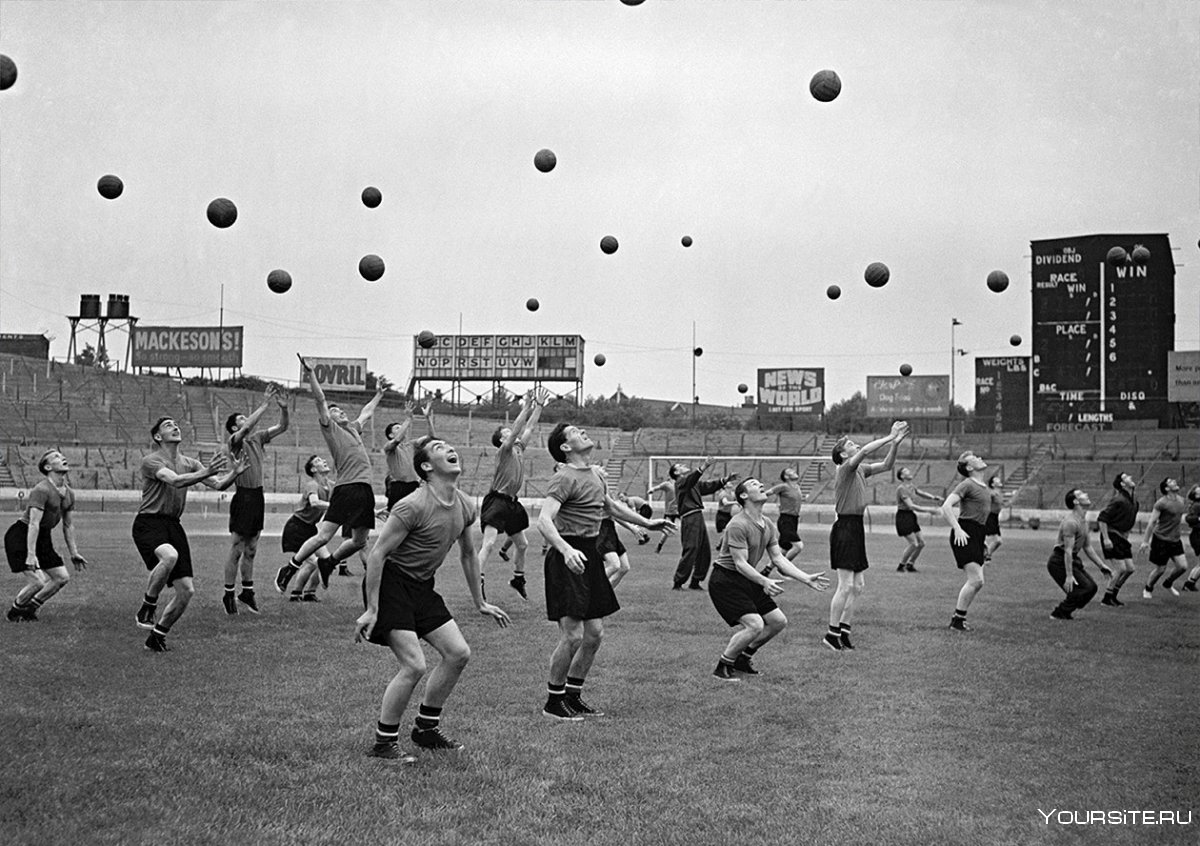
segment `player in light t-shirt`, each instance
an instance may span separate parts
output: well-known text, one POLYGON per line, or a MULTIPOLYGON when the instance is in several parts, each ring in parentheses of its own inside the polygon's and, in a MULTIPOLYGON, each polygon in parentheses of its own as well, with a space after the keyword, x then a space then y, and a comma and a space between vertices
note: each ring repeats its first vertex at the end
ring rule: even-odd
POLYGON ((1170 572, 1163 581, 1163 587, 1178 597, 1181 591, 1174 587, 1175 580, 1187 571, 1186 556, 1182 542, 1182 532, 1183 518, 1188 509, 1186 501, 1180 494, 1180 484, 1175 478, 1167 477, 1159 484, 1160 498, 1154 503, 1152 516, 1148 522, 1143 541, 1139 549, 1139 555, 1149 552, 1149 558, 1152 568, 1143 591, 1143 598, 1150 599, 1157 581, 1169 568, 1170 572))
POLYGON ((512 425, 497 427, 492 437, 492 445, 498 449, 491 487, 483 500, 480 516, 482 539, 479 553, 481 572, 485 571, 492 550, 500 533, 505 534, 515 548, 510 586, 526 600, 525 564, 527 545, 525 530, 529 525, 528 513, 518 499, 524 485, 524 451, 535 435, 542 410, 549 399, 549 391, 540 387, 526 393, 523 405, 512 425))
MULTIPOLYGON (((375 524, 375 503, 370 456, 362 437, 363 426, 370 419, 384 395, 381 387, 353 421, 340 406, 328 403, 312 368, 301 358, 301 363, 316 405, 321 432, 333 459, 336 480, 327 511, 318 526, 317 534, 308 540, 277 573, 275 581, 276 589, 284 593, 291 579, 306 566, 309 557, 330 541, 339 528, 350 527, 352 539, 342 543, 330 558, 314 563, 325 586, 336 565, 354 555, 366 545, 370 530, 375 524)), ((306 579, 310 571, 305 571, 300 578, 306 579)))
POLYGON ((959 592, 955 610, 948 627, 956 631, 970 631, 971 627, 965 621, 970 604, 984 585, 983 567, 986 561, 986 525, 992 502, 988 486, 982 479, 982 473, 988 466, 985 461, 969 449, 960 455, 957 467, 958 473, 965 478, 947 497, 942 506, 942 513, 952 529, 951 548, 958 568, 964 571, 966 579, 959 592), (955 507, 959 509, 956 516, 955 507))
POLYGON ((709 588, 710 599, 723 620, 734 629, 713 673, 716 678, 729 681, 739 681, 738 673, 757 675, 751 659, 759 649, 786 628, 787 619, 773 599, 784 591, 780 580, 768 578, 767 573, 777 568, 781 575, 801 582, 814 590, 823 591, 829 585, 825 574, 811 574, 798 570, 786 556, 779 543, 780 532, 761 512, 769 494, 759 480, 750 477, 734 487, 733 498, 742 510, 731 518, 725 530, 713 567, 709 588), (761 566, 766 557, 766 567, 761 566))
POLYGON ((849 436, 840 437, 832 450, 832 461, 837 465, 835 483, 835 511, 837 518, 830 532, 830 565, 837 573, 838 583, 830 602, 828 629, 822 641, 830 650, 854 649, 850 636, 854 604, 865 587, 865 571, 869 566, 866 554, 863 516, 866 506, 865 477, 892 470, 898 445, 908 433, 908 423, 895 420, 888 435, 860 446, 849 436), (867 456, 886 446, 889 450, 883 462, 866 463, 867 456))
POLYGON ((602 716, 601 712, 582 700, 581 689, 601 643, 605 618, 620 608, 597 547, 597 539, 605 513, 644 528, 674 531, 674 526, 664 519, 650 521, 607 494, 604 482, 590 464, 594 443, 584 429, 564 422, 557 424, 546 441, 549 453, 561 466, 550 483, 537 526, 550 545, 543 567, 548 619, 558 624, 559 638, 550 660, 547 701, 541 713, 556 720, 579 721, 585 716, 602 716))
POLYGON ((478 612, 506 627, 510 621, 505 611, 483 599, 479 576, 479 563, 471 531, 477 512, 472 499, 457 488, 461 467, 457 451, 443 440, 425 437, 414 444, 414 467, 425 484, 395 503, 368 558, 368 569, 363 585, 365 610, 356 622, 356 639, 390 647, 400 667, 384 691, 371 756, 408 762, 415 759, 398 748, 399 723, 417 685, 427 669, 420 639, 440 653, 440 662, 429 674, 410 739, 419 747, 430 750, 458 751, 463 746, 440 731, 441 710, 470 658, 470 648, 436 588, 433 581, 451 546, 457 542, 467 586, 478 612))
POLYGON ((1090 528, 1086 515, 1087 510, 1092 504, 1087 494, 1078 488, 1067 492, 1065 503, 1070 512, 1060 524, 1055 547, 1047 563, 1048 572, 1066 595, 1050 614, 1051 619, 1072 621, 1074 612, 1086 606, 1097 592, 1097 585, 1083 567, 1080 557, 1081 551, 1099 567, 1103 567, 1103 562, 1091 543, 1090 528))
POLYGON ((70 465, 59 450, 48 450, 38 460, 38 469, 45 477, 33 487, 25 501, 25 510, 5 534, 5 550, 12 572, 24 574, 26 581, 7 613, 7 620, 16 622, 37 620, 36 610, 70 582, 70 575, 64 562, 53 547, 52 530, 61 523, 70 558, 77 571, 86 569, 87 561, 79 552, 74 532, 73 517, 75 498, 67 479, 70 465))
POLYGON ((154 652, 167 652, 166 635, 185 611, 194 593, 193 570, 189 541, 179 519, 186 505, 188 487, 201 484, 216 490, 226 490, 246 467, 245 457, 240 455, 228 472, 219 475, 229 462, 223 453, 217 452, 206 467, 196 459, 180 454, 181 429, 172 417, 160 417, 149 431, 156 448, 145 456, 141 463, 142 499, 130 533, 149 573, 146 592, 135 618, 138 627, 151 630, 145 643, 146 648, 154 652), (173 587, 175 594, 155 622, 158 597, 164 586, 173 587))
POLYGON ((228 440, 227 448, 231 459, 243 454, 247 460, 247 468, 235 481, 236 489, 229 508, 230 552, 225 565, 223 605, 228 616, 237 614, 239 601, 254 614, 259 613, 254 590, 254 564, 265 515, 265 501, 263 491, 265 446, 289 428, 288 396, 278 386, 269 385, 264 402, 249 415, 238 413, 230 414, 225 423, 228 440), (279 408, 279 422, 275 425, 259 431, 255 428, 273 399, 279 408), (242 590, 235 596, 235 587, 240 568, 242 590))

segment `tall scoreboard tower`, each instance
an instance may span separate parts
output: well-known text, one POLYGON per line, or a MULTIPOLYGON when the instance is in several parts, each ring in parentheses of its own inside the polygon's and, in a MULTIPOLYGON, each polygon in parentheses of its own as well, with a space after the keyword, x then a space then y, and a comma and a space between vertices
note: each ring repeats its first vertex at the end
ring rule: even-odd
POLYGON ((1174 347, 1174 261, 1167 234, 1145 235, 1094 235, 1032 242, 1032 379, 1034 428, 1052 431, 1079 429, 1111 429, 1115 424, 1166 425, 1168 413, 1167 386, 1167 355, 1174 347), (1139 245, 1150 252, 1145 262, 1109 261, 1109 251, 1118 246, 1130 257, 1139 245))

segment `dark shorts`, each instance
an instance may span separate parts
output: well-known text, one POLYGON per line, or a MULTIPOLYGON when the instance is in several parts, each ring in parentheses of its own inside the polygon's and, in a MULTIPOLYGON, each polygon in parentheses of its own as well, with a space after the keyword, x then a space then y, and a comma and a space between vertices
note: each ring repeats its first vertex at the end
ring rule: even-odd
POLYGON ((637 513, 644 518, 648 520, 653 519, 653 507, 648 503, 644 503, 637 508, 637 513))
POLYGON ((989 513, 984 525, 985 535, 989 537, 1001 535, 998 513, 989 513))
POLYGON ((603 556, 613 552, 619 556, 627 552, 626 548, 620 540, 615 523, 610 519, 606 518, 601 521, 599 534, 596 539, 596 549, 598 554, 603 556))
POLYGON ((492 490, 485 496, 481 507, 480 518, 481 527, 491 526, 507 535, 515 535, 529 527, 528 513, 516 498, 492 490))
POLYGON ((331 495, 329 507, 322 521, 337 523, 343 527, 372 529, 375 524, 375 497, 370 485, 363 481, 342 486, 335 486, 331 495))
POLYGON ((244 537, 251 537, 260 533, 264 525, 265 503, 263 488, 238 488, 232 498, 230 504, 228 528, 230 533, 240 535, 244 537))
POLYGON ((863 517, 859 515, 839 515, 830 532, 830 552, 831 568, 837 570, 842 569, 857 572, 865 571, 869 566, 866 555, 863 517))
POLYGON ((551 546, 546 555, 544 565, 544 580, 548 620, 555 621, 568 617, 585 620, 606 617, 619 610, 620 606, 605 571, 602 557, 596 549, 596 539, 571 536, 563 536, 565 543, 583 553, 586 557, 584 574, 575 574, 568 569, 560 552, 551 546))
POLYGON ((1200 529, 1193 529, 1189 535, 1189 539, 1194 555, 1200 556, 1200 529))
POLYGON ((160 546, 167 545, 174 547, 178 557, 175 565, 167 579, 168 586, 178 579, 193 576, 193 568, 188 539, 180 521, 176 518, 152 514, 139 514, 134 518, 131 535, 147 570, 153 570, 159 563, 155 550, 160 546))
POLYGON ((915 511, 904 509, 897 509, 895 516, 895 526, 898 537, 906 537, 921 531, 920 525, 915 511))
MULTIPOLYGON (((4 539, 4 545, 10 568, 13 573, 19 573, 27 571, 28 537, 29 524, 19 520, 7 530, 4 539)), ((52 543, 52 533, 50 529, 39 528, 35 551, 38 564, 42 571, 65 566, 63 560, 55 550, 52 543)))
POLYGON ((281 548, 284 553, 293 553, 298 552, 305 541, 317 534, 317 527, 300 519, 293 514, 284 525, 281 538, 281 548))
POLYGON ((714 525, 716 533, 722 533, 732 518, 732 513, 725 511, 717 511, 715 517, 714 525))
POLYGON ((1149 562, 1156 566, 1162 566, 1170 562, 1173 557, 1185 555, 1184 548, 1181 540, 1168 541, 1155 536, 1151 540, 1149 555, 1149 562))
POLYGON ((369 638, 370 642, 381 645, 388 645, 388 635, 391 630, 413 631, 420 639, 453 619, 442 598, 434 589, 434 579, 420 581, 407 576, 396 568, 385 565, 381 580, 377 621, 369 638))
POLYGON ((777 528, 779 533, 779 545, 782 550, 786 552, 790 547, 800 541, 800 537, 798 531, 798 515, 790 514, 780 514, 777 524, 777 528))
POLYGON ((1131 543, 1127 538, 1119 536, 1110 530, 1109 535, 1110 545, 1106 548, 1101 543, 1103 556, 1110 560, 1119 560, 1124 561, 1132 559, 1133 555, 1131 543))
POLYGON ((730 626, 738 625, 742 617, 749 614, 764 616, 778 608, 774 600, 765 593, 762 588, 740 573, 716 565, 712 571, 709 581, 709 595, 714 606, 724 621, 730 626))
POLYGON ((985 536, 985 525, 977 522, 960 520, 959 524, 966 533, 968 538, 967 544, 960 546, 954 543, 953 532, 951 532, 950 541, 951 548, 958 568, 962 569, 970 563, 984 564, 986 555, 985 536))
POLYGON ((389 511, 400 500, 420 488, 420 481, 408 481, 392 480, 387 483, 386 490, 386 506, 389 511))

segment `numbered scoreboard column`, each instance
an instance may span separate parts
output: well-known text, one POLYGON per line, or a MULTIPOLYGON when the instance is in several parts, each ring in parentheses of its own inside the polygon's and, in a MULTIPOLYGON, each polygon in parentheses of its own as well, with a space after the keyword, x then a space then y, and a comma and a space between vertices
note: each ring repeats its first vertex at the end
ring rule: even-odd
POLYGON ((1032 242, 1033 275, 1033 351, 1032 374, 1034 426, 1048 430, 1107 429, 1119 420, 1162 421, 1166 414, 1166 354, 1174 346, 1174 264, 1166 235, 1098 235, 1032 242), (1110 249, 1120 246, 1129 256, 1139 244, 1150 251, 1146 263, 1107 260, 1110 249))
POLYGON ((1028 431, 1030 422, 1030 357, 981 357, 975 359, 975 418, 987 431, 1000 432, 1028 431))

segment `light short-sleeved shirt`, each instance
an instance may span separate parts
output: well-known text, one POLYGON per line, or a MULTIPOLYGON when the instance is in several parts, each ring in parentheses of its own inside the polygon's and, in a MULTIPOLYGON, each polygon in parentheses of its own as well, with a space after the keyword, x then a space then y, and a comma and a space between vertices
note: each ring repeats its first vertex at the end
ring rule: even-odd
POLYGON ((303 522, 314 525, 320 521, 326 511, 326 507, 315 504, 314 500, 328 502, 331 488, 327 483, 323 485, 314 478, 310 478, 304 485, 299 501, 294 511, 294 515, 303 522))
POLYGON ((562 536, 583 537, 595 537, 599 532, 600 521, 605 517, 606 500, 606 484, 591 466, 577 467, 568 464, 560 467, 552 479, 546 495, 561 504, 554 521, 555 526, 562 536))
POLYGON ((1004 504, 1004 496, 1003 491, 999 490, 989 489, 990 503, 990 513, 994 514, 998 514, 1002 511, 1004 504))
POLYGON ((1182 519, 1187 510, 1187 502, 1180 496, 1163 496, 1156 501, 1153 507, 1158 516, 1153 532, 1154 536, 1164 541, 1172 542, 1181 540, 1181 529, 1182 519))
POLYGON ((913 511, 912 507, 907 503, 916 501, 916 491, 915 484, 911 482, 905 482, 898 485, 896 490, 897 504, 897 509, 904 511, 913 511))
POLYGON ((53 530, 60 522, 64 513, 72 510, 75 502, 74 492, 65 484, 61 492, 48 478, 44 478, 33 487, 25 501, 26 507, 23 516, 18 519, 26 524, 30 523, 30 509, 37 508, 42 511, 39 523, 39 531, 53 530))
POLYGON ((160 515, 178 519, 185 509, 188 487, 175 487, 157 478, 156 473, 163 468, 167 468, 181 475, 202 471, 206 468, 198 459, 179 454, 173 463, 164 453, 156 451, 145 456, 142 460, 139 471, 142 483, 142 499, 137 513, 160 515))
POLYGON ((370 458, 361 434, 362 426, 356 421, 351 421, 345 428, 331 421, 326 425, 321 425, 321 432, 333 458, 336 478, 335 487, 356 483, 372 484, 372 476, 370 458))
POLYGON ((864 513, 867 503, 865 484, 865 478, 859 466, 852 466, 848 463, 844 463, 836 467, 835 486, 835 512, 839 515, 860 516, 864 513))
POLYGON ((425 582, 432 579, 452 546, 474 522, 477 517, 474 501, 460 490, 455 490, 453 500, 448 504, 440 502, 429 485, 425 485, 396 503, 391 510, 389 520, 397 520, 407 531, 403 541, 385 557, 384 570, 398 570, 410 578, 425 582))
POLYGON ((417 482, 421 479, 416 472, 413 464, 414 444, 407 436, 392 448, 390 442, 384 449, 384 454, 387 467, 387 481, 417 482))
POLYGON ((1090 532, 1090 528, 1086 520, 1081 520, 1076 514, 1070 513, 1061 523, 1058 532, 1056 543, 1056 549, 1061 549, 1065 556, 1069 556, 1073 559, 1077 559, 1087 544, 1090 532))
POLYGON ((250 489, 263 487, 263 468, 265 452, 265 445, 270 442, 271 438, 267 431, 252 431, 243 438, 239 448, 235 450, 231 445, 227 450, 231 462, 239 456, 245 456, 247 461, 247 467, 235 480, 236 487, 250 489))
POLYGON ((524 467, 522 455, 526 446, 517 438, 508 449, 502 444, 497 455, 492 485, 492 489, 508 496, 517 497, 524 483, 524 467))
POLYGON ((799 515, 803 501, 803 494, 798 484, 784 483, 774 488, 779 501, 779 514, 799 515))
POLYGON ((763 516, 761 526, 743 511, 734 516, 726 527, 714 565, 732 571, 737 570, 731 550, 736 549, 746 550, 746 560, 754 569, 759 570, 759 565, 771 545, 779 543, 779 533, 774 523, 763 516))
POLYGON ((984 525, 990 512, 991 497, 989 489, 981 483, 971 478, 966 478, 952 491, 960 497, 960 509, 958 519, 960 523, 965 520, 984 525))

